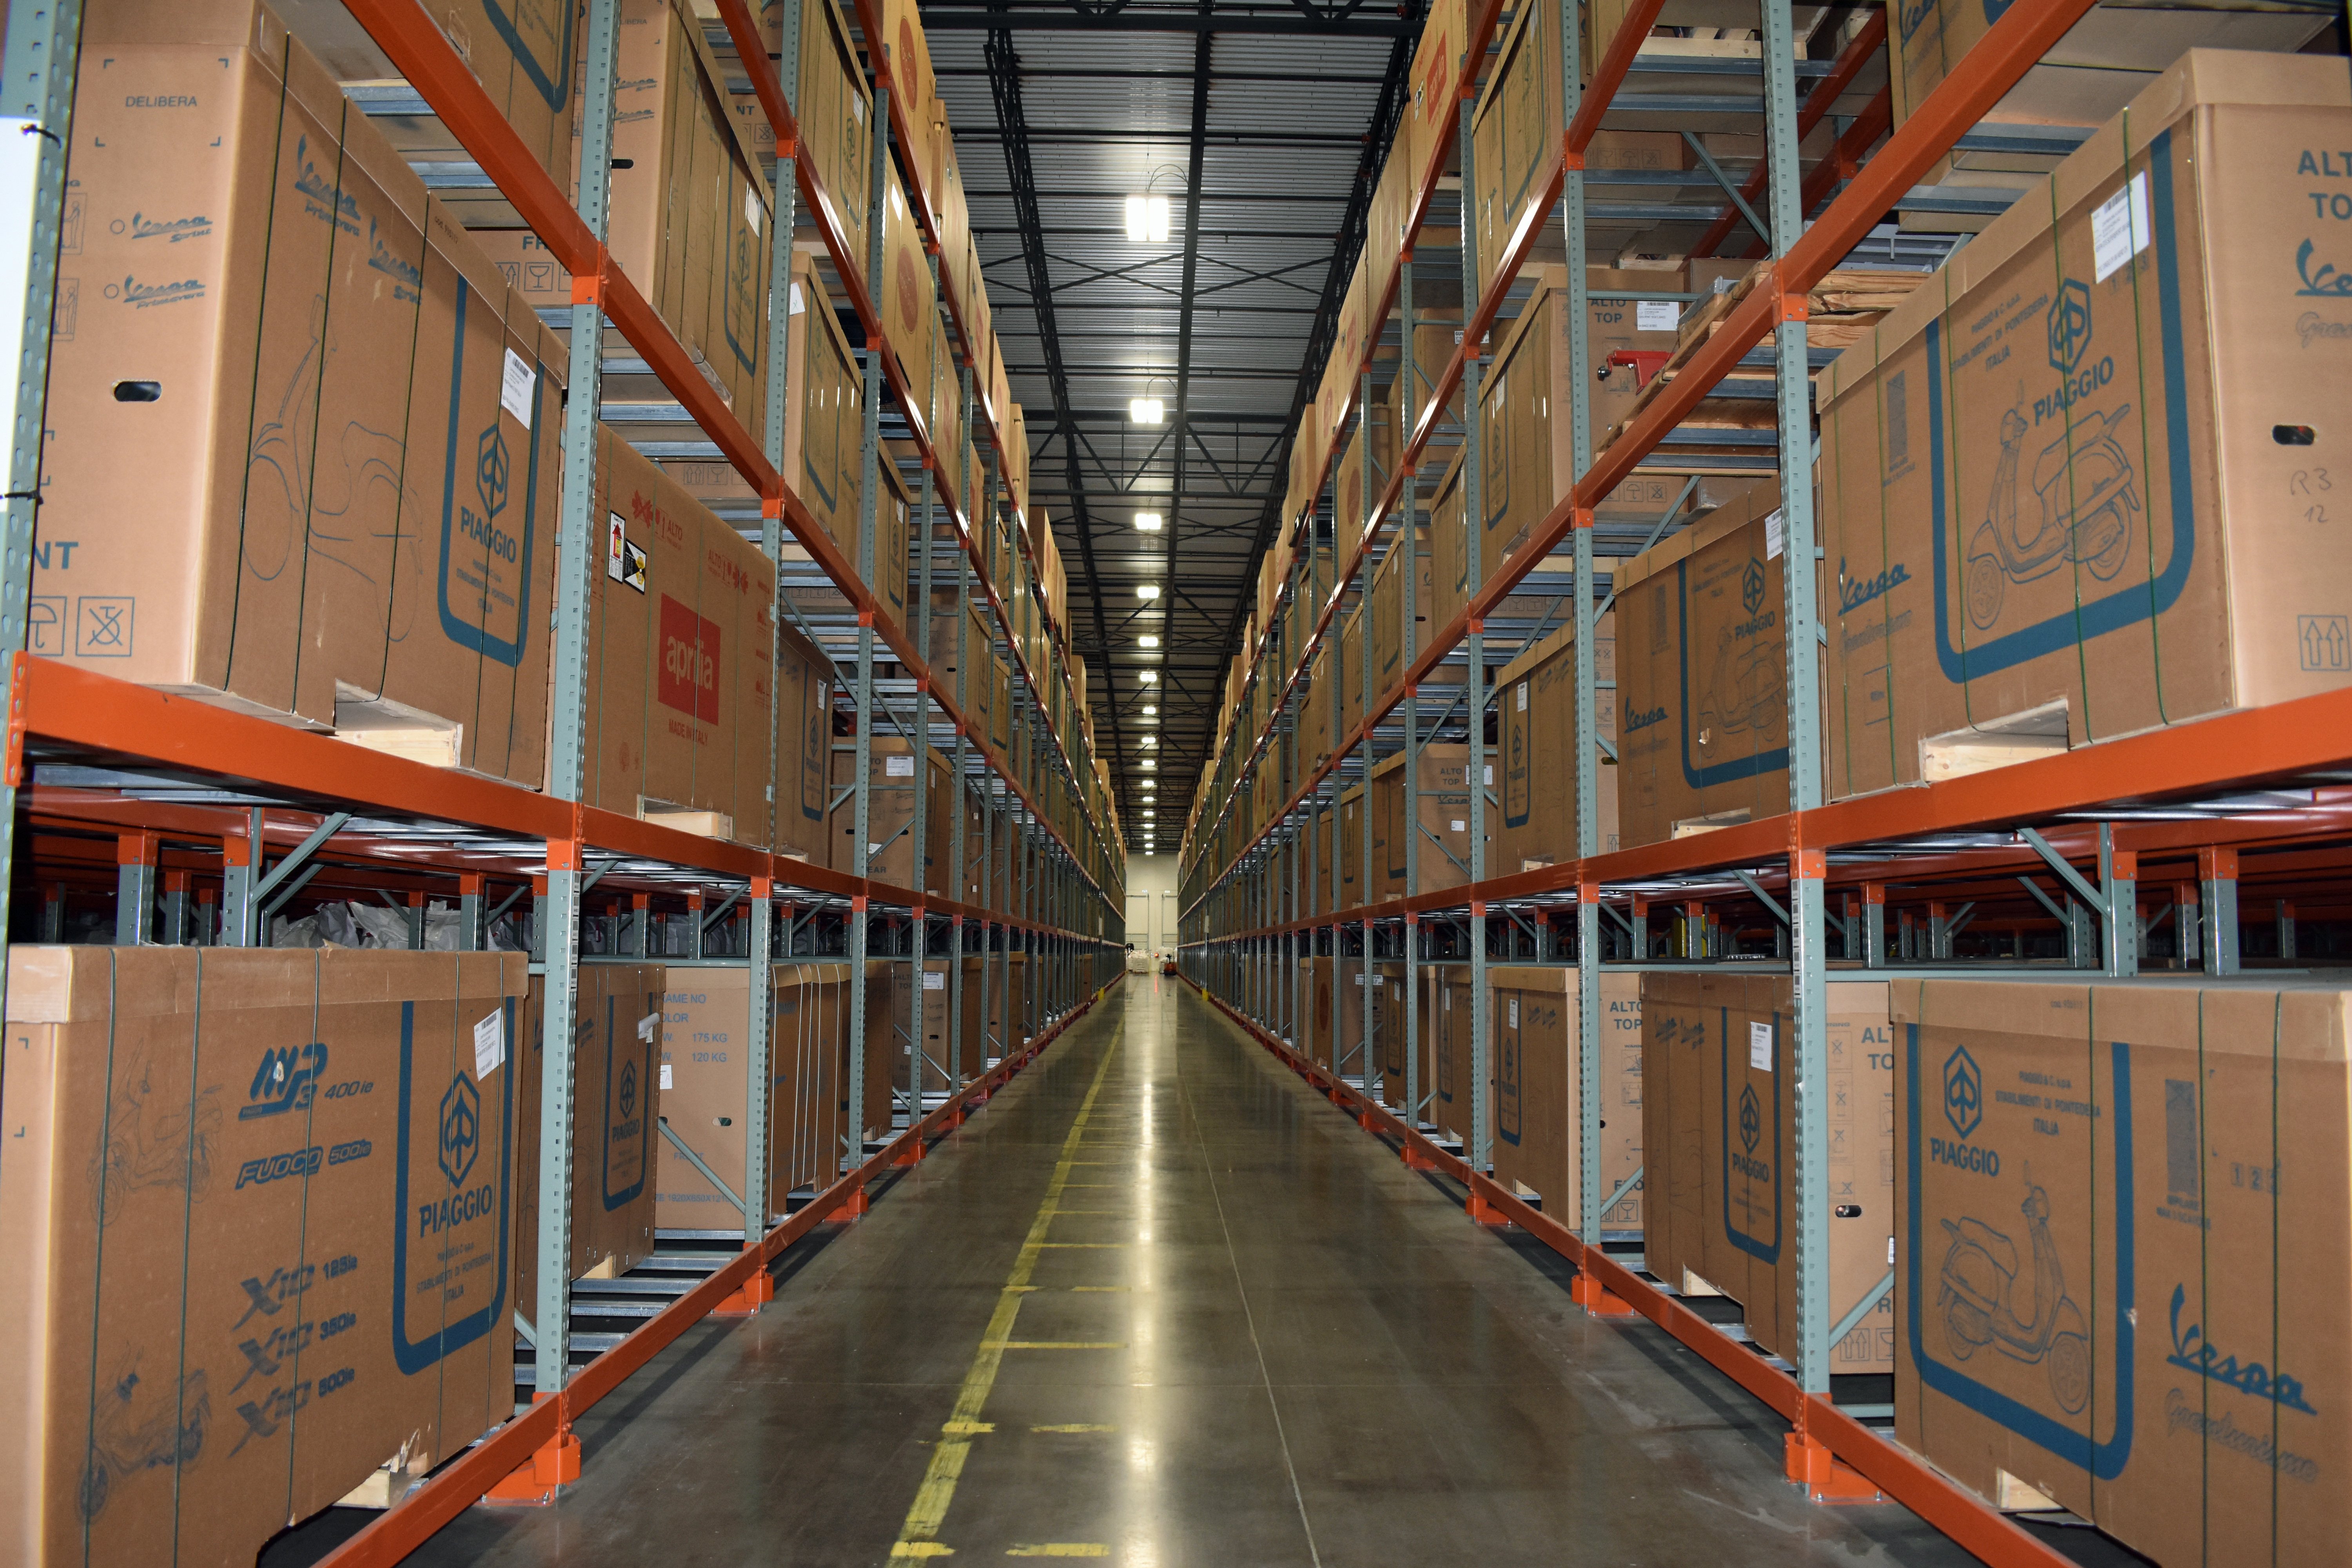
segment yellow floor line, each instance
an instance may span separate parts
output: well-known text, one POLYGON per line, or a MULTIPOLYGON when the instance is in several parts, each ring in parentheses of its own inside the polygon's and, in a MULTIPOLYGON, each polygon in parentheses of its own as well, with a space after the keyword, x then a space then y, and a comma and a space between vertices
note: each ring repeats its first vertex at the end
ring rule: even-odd
MULTIPOLYGON (((936 1541, 971 1447, 971 1436, 996 1379, 1024 1295, 1028 1293, 1044 1240, 1089 1118, 1107 1078, 1123 1031, 1123 1019, 1114 1031, 1100 1065, 1071 1127, 1028 1236, 1021 1248, 964 1380, 955 1405, 890 1553, 894 1559, 950 1555, 953 1549, 936 1541)), ((1023 1547, 1014 1552, 1033 1555, 1107 1555, 1107 1549, 1088 1551, 1023 1547)))
POLYGON ((1061 1424, 1033 1426, 1029 1431, 1037 1434, 1068 1434, 1109 1433, 1117 1429, 1114 1426, 1095 1424, 1061 1424))
POLYGON ((1108 1546, 1104 1543, 1043 1543, 1011 1547, 1004 1554, 1013 1557, 1101 1558, 1108 1556, 1108 1546))
POLYGON ((1128 1348, 1126 1342, 1057 1342, 1008 1341, 999 1342, 996 1348, 1007 1350, 1102 1350, 1128 1348))

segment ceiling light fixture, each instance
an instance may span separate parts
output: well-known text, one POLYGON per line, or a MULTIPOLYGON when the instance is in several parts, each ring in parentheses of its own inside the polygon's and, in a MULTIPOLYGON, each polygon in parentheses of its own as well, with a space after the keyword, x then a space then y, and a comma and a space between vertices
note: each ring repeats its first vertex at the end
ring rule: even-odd
POLYGON ((1158 636, 1153 634, 1144 634, 1138 638, 1139 647, 1148 649, 1154 649, 1160 647, 1160 639, 1158 636))
POLYGON ((1150 705, 1144 705, 1141 710, 1142 716, 1150 717, 1156 716, 1157 710, 1156 706, 1150 705))
POLYGON ((1140 584, 1136 586, 1136 593, 1139 599, 1146 601, 1155 600, 1160 596, 1160 589, 1157 584, 1140 584))
POLYGON ((1150 532, 1162 531, 1164 521, 1162 514, 1152 512, 1137 512, 1134 516, 1134 525, 1139 531, 1150 532))
POLYGON ((1168 196, 1146 194, 1127 196, 1125 203, 1125 222, 1128 237, 1134 243, 1166 243, 1171 234, 1171 207, 1168 196))
POLYGON ((1161 400, 1155 398, 1137 397, 1130 400, 1130 421, 1141 425, 1158 425, 1162 423, 1164 409, 1161 400))
POLYGON ((1154 683, 1157 679, 1157 672, 1150 669, 1139 671, 1138 677, 1140 683, 1147 685, 1154 683))

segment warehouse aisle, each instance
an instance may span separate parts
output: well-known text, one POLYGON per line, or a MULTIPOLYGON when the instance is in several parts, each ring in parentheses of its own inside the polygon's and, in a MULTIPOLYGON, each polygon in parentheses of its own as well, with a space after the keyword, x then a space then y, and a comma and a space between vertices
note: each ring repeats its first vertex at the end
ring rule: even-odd
POLYGON ((880 1563, 896 1557, 1091 1556, 1139 1566, 1507 1563, 1958 1563, 1963 1554, 1898 1508, 1811 1509, 1780 1481, 1778 1424, 1658 1333, 1591 1323, 1558 1282, 1459 1210, 1174 981, 1134 976, 975 1120, 793 1271, 756 1322, 698 1328, 583 1424, 586 1470, 578 1490, 550 1510, 471 1510, 413 1561, 453 1564, 880 1563))

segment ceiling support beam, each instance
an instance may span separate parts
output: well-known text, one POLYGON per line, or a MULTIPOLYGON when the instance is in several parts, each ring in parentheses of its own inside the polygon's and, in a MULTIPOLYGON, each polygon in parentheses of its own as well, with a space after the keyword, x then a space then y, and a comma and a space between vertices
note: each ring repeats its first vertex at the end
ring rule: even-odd
MULTIPOLYGON (((1187 492, 1189 406, 1192 340, 1199 261, 1200 215, 1205 170, 1213 37, 1205 26, 1198 34, 1195 49, 1183 225, 1183 247, 1179 314, 1175 425, 1177 438, 1171 506, 1166 521, 1167 553, 1166 593, 1171 605, 1178 591, 1178 563, 1183 521, 1179 508, 1187 492)), ((1214 0, 1200 0, 1199 14, 1205 20, 1215 13, 1214 0)), ((1202 714, 1203 725, 1214 724, 1213 714, 1202 714)))

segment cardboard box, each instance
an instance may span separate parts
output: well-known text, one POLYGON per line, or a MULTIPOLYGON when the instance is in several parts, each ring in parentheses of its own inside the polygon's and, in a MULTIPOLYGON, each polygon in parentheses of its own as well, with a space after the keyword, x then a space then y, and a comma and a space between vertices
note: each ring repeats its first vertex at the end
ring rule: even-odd
POLYGON ((917 0, 886 0, 882 9, 882 41, 894 89, 912 145, 908 150, 927 190, 943 180, 950 141, 947 115, 937 89, 937 80, 917 0))
MULTIPOLYGON (((791 1193, 823 1187, 837 1173, 842 1120, 826 1100, 836 1096, 848 1019, 847 965, 783 962, 771 966, 769 1222, 783 1218, 791 1193)), ((740 1195, 745 1170, 749 970, 741 965, 668 967, 659 1080, 663 1121, 740 1195)), ((742 1213, 664 1137, 656 1158, 655 1222, 659 1230, 741 1231, 742 1213)))
POLYGON ((2352 1505, 2335 1479, 2352 1439, 2352 1328, 2346 1303, 2347 1115, 2347 992, 2320 979, 2063 983, 1894 982, 1895 1026, 1897 1435, 1962 1484, 2017 1507, 2028 1487, 2161 1563, 2327 1562, 2352 1531, 2352 1505))
POLYGON ((1408 874, 1416 865, 1407 855, 1417 857, 1418 892, 1430 892, 1466 885, 1473 853, 1468 821, 1471 797, 1466 777, 1468 748, 1464 744, 1424 742, 1420 748, 1415 781, 1419 832, 1406 823, 1405 785, 1406 755, 1402 751, 1374 763, 1373 874, 1375 900, 1405 898, 1408 874))
MULTIPOLYGON (((1366 865, 1365 816, 1362 785, 1359 784, 1340 793, 1339 812, 1339 910, 1354 910, 1376 900, 1366 896, 1365 870, 1366 865)), ((1374 863, 1373 874, 1377 887, 1378 867, 1374 863)))
MULTIPOLYGON (((661 1113, 660 1081, 666 971, 660 963, 599 962, 578 965, 574 995, 572 1169, 569 1266, 572 1278, 623 1276, 653 1254, 655 1218, 654 1169, 661 1113)), ((541 1124, 534 1110, 520 1122, 517 1137, 518 1180, 512 1274, 515 1306, 527 1321, 536 1321, 541 1124)), ((516 1052, 518 1104, 538 1107, 544 1067, 544 976, 531 976, 516 1052)))
POLYGON ((53 331, 42 531, 27 628, 31 652, 309 728, 425 728, 442 736, 441 760, 535 787, 544 769, 549 600, 558 505, 562 353, 452 219, 268 10, 226 0, 191 9, 113 0, 90 11, 53 331))
MULTIPOLYGON (((1505 875, 1577 858, 1577 812, 1580 780, 1575 744, 1575 628, 1572 623, 1549 636, 1504 668, 1495 679, 1499 720, 1494 768, 1499 779, 1489 874, 1505 875)), ((1617 740, 1615 615, 1601 616, 1594 635, 1595 719, 1598 736, 1612 744, 1617 740)), ((1619 849, 1618 763, 1597 745, 1595 805, 1601 854, 1619 849)))
MULTIPOLYGON (((793 258, 787 351, 790 376, 782 470, 792 477, 792 489, 855 570, 857 563, 863 477, 861 462, 864 419, 863 376, 821 278, 815 256, 796 247, 793 258)), ((887 560, 887 549, 877 551, 877 560, 887 560)))
MULTIPOLYGON (((835 230, 844 237, 848 254, 862 267, 865 259, 873 142, 871 99, 852 31, 836 0, 800 8, 797 117, 800 138, 796 157, 814 174, 835 230)), ((761 11, 762 31, 772 56, 781 55, 783 6, 771 0, 761 11)), ((755 101, 749 106, 761 125, 766 120, 755 101)))
POLYGON ((958 961, 946 959, 925 960, 921 980, 921 1035, 924 1051, 929 1059, 925 1082, 926 1093, 942 1091, 941 1072, 950 1068, 958 1076, 958 1087, 982 1075, 986 1069, 985 1022, 980 1005, 979 987, 982 958, 969 954, 961 960, 963 973, 961 1028, 951 1051, 950 1044, 951 1017, 950 964, 958 961))
POLYGON ((912 411, 917 424, 928 433, 929 425, 927 403, 931 378, 938 299, 920 229, 894 165, 885 179, 883 275, 875 303, 883 314, 884 341, 900 374, 902 385, 912 393, 919 405, 912 411))
POLYGON ((824 864, 830 855, 826 816, 830 795, 834 668, 821 650, 789 626, 779 627, 777 664, 773 676, 777 695, 772 848, 778 855, 824 864))
POLYGON ((1411 95, 1392 142, 1391 162, 1399 149, 1402 149, 1407 198, 1427 188, 1435 174, 1444 169, 1453 154, 1453 110, 1463 69, 1468 27, 1465 0, 1432 0, 1410 69, 1411 95))
MULTIPOLYGON (((772 203, 744 117, 734 112, 721 70, 687 0, 621 0, 608 243, 614 263, 652 306, 744 428, 755 436, 764 428, 768 300, 772 272, 772 203)), ((529 229, 478 230, 478 241, 534 308, 569 309, 571 279, 529 229)), ((575 136, 566 176, 576 201, 579 144, 575 136)))
MULTIPOLYGON (((909 742, 895 735, 877 735, 869 742, 867 878, 898 889, 914 890, 919 887, 913 873, 914 761, 909 742)), ((951 816, 956 795, 950 761, 934 748, 927 768, 926 833, 922 891, 952 900, 954 880, 950 861, 951 816)), ((846 874, 855 874, 855 800, 846 797, 832 811, 832 867, 846 874)), ((856 781, 855 752, 845 741, 832 753, 833 793, 838 795, 856 781)))
MULTIPOLYGON (((1795 1054, 1788 977, 1697 971, 1642 975, 1644 1180, 1649 1197, 1644 1249, 1652 1273, 1690 1293, 1710 1288, 1738 1301, 1757 1343, 1785 1357, 1796 1355, 1795 1054)), ((1895 1229, 1893 1079, 1886 983, 1832 976, 1826 989, 1830 1146, 1827 1152, 1830 1310, 1834 1323, 1887 1275, 1895 1229)), ((1886 1373, 1894 1369, 1895 1310, 1890 1294, 1831 1351, 1833 1373, 1886 1373)))
MULTIPOLYGON (((1330 1027, 1318 1030, 1316 1061, 1352 1082, 1360 1083, 1364 1070, 1362 1057, 1366 1013, 1365 969, 1360 957, 1318 960, 1327 967, 1319 982, 1328 994, 1330 1027)), ((1374 962, 1370 994, 1371 1028, 1376 1059, 1384 1059, 1391 1038, 1402 1037, 1402 1017, 1394 1009, 1390 981, 1402 975, 1400 966, 1374 962)))
MULTIPOLYGON (((1413 529, 1413 548, 1409 552, 1402 548, 1401 531, 1375 572, 1369 602, 1372 658, 1371 688, 1375 705, 1401 686, 1406 668, 1428 644, 1435 602, 1430 529, 1425 526, 1413 529), (1403 563, 1408 553, 1415 559, 1414 636, 1412 652, 1408 656, 1403 640, 1403 563)), ((1446 671, 1433 672, 1432 682, 1445 680, 1446 671)))
MULTIPOLYGON (((1580 1226, 1583 1209, 1580 1077, 1577 1048, 1580 973, 1572 966, 1498 966, 1489 970, 1489 1026, 1495 1079, 1490 1115, 1496 1181, 1539 1197, 1545 1213, 1573 1229, 1580 1226)), ((1601 976, 1601 1189, 1604 1198, 1643 1170, 1641 975, 1611 970, 1601 976)), ((1643 1226, 1640 1184, 1602 1216, 1606 1230, 1639 1232, 1643 1226)))
POLYGON ((1788 721, 1782 559, 1778 549, 1777 487, 1767 486, 1620 566, 1616 578, 1620 693, 1620 826, 1622 844, 1632 847, 1783 813, 1787 810, 1788 721))
MULTIPOLYGON (((692 500, 657 466, 600 426, 597 513, 605 519, 604 565, 590 599, 588 702, 583 801, 627 815, 714 812, 737 841, 765 846, 771 823, 767 789, 772 702, 776 675, 773 564, 753 545, 692 500)), ((806 703, 806 653, 796 644, 793 656, 806 703)))
POLYGON ((1430 1041, 1426 1062, 1433 1073, 1432 1081, 1423 1085, 1423 1093, 1433 1097, 1421 1117, 1424 1126, 1434 1126, 1443 1136, 1466 1145, 1473 1108, 1472 1081, 1472 1002, 1474 991, 1467 963, 1423 964, 1418 988, 1424 1010, 1421 1016, 1423 1036, 1430 1041))
POLYGON ((1829 789, 1838 796, 1941 776, 2198 717, 2337 688, 2352 679, 2352 563, 2335 543, 2323 489, 2336 437, 2315 411, 2352 385, 2351 315, 2340 307, 2324 231, 2304 243, 2314 168, 2305 144, 2331 126, 2352 132, 2352 95, 2322 58, 2193 51, 1947 268, 1822 375, 1824 559, 1837 564, 1825 676, 1829 789))
POLYGON ((249 1563, 269 1536, 337 1500, 389 1462, 403 1489, 512 1412, 512 1320, 505 1265, 516 1185, 517 1072, 477 1046, 510 1050, 526 964, 520 954, 17 946, 10 954, 5 1071, 9 1136, 0 1142, 0 1312, 11 1326, 0 1395, 8 1439, 0 1459, 0 1535, 7 1562, 249 1563))

